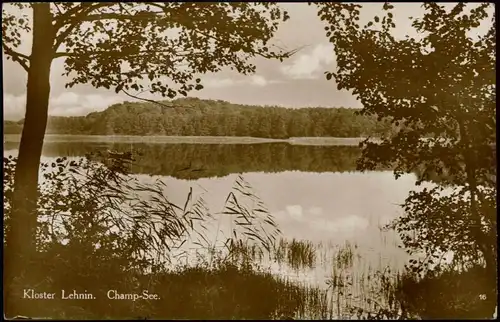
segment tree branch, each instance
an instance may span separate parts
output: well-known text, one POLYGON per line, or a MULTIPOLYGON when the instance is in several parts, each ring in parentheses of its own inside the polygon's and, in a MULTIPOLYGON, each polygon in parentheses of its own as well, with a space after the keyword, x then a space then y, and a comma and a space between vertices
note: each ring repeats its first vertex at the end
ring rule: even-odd
POLYGON ((156 18, 160 12, 139 11, 135 15, 131 15, 116 13, 104 13, 85 16, 81 21, 87 21, 110 20, 148 20, 152 18, 156 18))
MULTIPOLYGON (((283 52, 283 58, 289 58, 309 45, 305 45, 298 48, 283 52)), ((220 43, 220 39, 208 33, 199 30, 195 30, 198 34, 203 36, 214 40, 220 43)), ((280 56, 275 56, 275 55, 258 52, 254 53, 264 58, 270 59, 273 58, 277 58, 280 56)), ((243 50, 246 54, 252 53, 243 50)), ((276 47, 282 50, 285 50, 277 46, 276 47)))
POLYGON ((53 3, 57 10, 60 14, 60 15, 64 15, 63 14, 57 3, 53 3))
MULTIPOLYGON (((90 7, 84 12, 74 18, 74 22, 56 38, 55 48, 57 49, 59 46, 75 27, 82 22, 87 21, 114 20, 134 20, 138 21, 149 20, 158 17, 159 14, 163 14, 163 11, 154 12, 146 11, 139 11, 134 14, 110 13, 104 13, 88 15, 87 14, 95 9, 109 5, 105 3, 101 3, 92 7, 90 7)), ((281 55, 285 58, 288 58, 295 54, 307 46, 303 46, 298 48, 286 51, 281 55)), ((218 38, 206 32, 200 30, 196 30, 197 33, 205 37, 220 41, 218 38)), ((266 58, 277 58, 275 55, 263 53, 255 53, 259 56, 266 58)), ((155 6, 163 10, 165 8, 156 3, 146 3, 144 4, 155 6)), ((67 56, 69 54, 62 53, 57 53, 55 58, 67 56)), ((182 21, 178 23, 182 25, 182 21)))
MULTIPOLYGON (((122 89, 121 90, 121 91, 131 98, 133 98, 151 103, 164 107, 169 108, 174 108, 179 107, 184 108, 189 107, 193 108, 195 106, 191 105, 167 105, 155 100, 151 99, 142 98, 138 96, 131 94, 126 91, 122 89)), ((146 91, 142 91, 141 93, 145 92, 146 91)))
POLYGON ((26 61, 22 60, 24 59, 29 61, 31 57, 21 53, 20 53, 7 46, 4 42, 2 45, 4 49, 6 54, 11 56, 13 61, 15 61, 19 63, 27 72, 29 71, 29 67, 26 61))
POLYGON ((69 26, 57 36, 55 42, 54 47, 55 51, 64 41, 69 34, 81 23, 85 20, 85 16, 92 11, 100 8, 115 4, 116 3, 100 3, 88 6, 89 5, 85 6, 85 3, 80 6, 74 8, 66 12, 66 16, 70 11, 72 14, 77 12, 81 9, 82 11, 77 15, 75 15, 72 19, 67 18, 56 23, 55 26, 56 30, 60 29, 63 26, 69 22, 69 26))
MULTIPOLYGON (((64 13, 54 18, 55 24, 54 22, 54 26, 57 30, 58 29, 62 27, 66 24, 67 24, 69 20, 73 19, 75 18, 71 18, 71 16, 76 14, 80 11, 86 8, 88 8, 89 4, 85 3, 76 6, 70 9, 69 9, 64 13)), ((53 3, 56 5, 56 9, 57 7, 57 3, 53 3)))
POLYGON ((129 53, 120 51, 111 51, 107 50, 95 51, 91 51, 82 53, 60 52, 55 52, 54 58, 69 57, 78 57, 82 58, 83 57, 87 58, 93 56, 104 55, 117 54, 117 57, 125 57, 130 58, 138 55, 147 54, 149 55, 154 54, 170 53, 175 56, 180 57, 185 57, 190 54, 193 55, 201 55, 205 53, 204 51, 194 52, 185 51, 173 52, 171 48, 164 50, 141 50, 133 53, 129 53))
POLYGON ((144 101, 159 105, 163 107, 172 108, 176 107, 175 106, 171 106, 167 105, 155 100, 143 98, 137 96, 129 93, 126 91, 122 89, 121 91, 127 95, 128 96, 132 98, 138 99, 144 101))

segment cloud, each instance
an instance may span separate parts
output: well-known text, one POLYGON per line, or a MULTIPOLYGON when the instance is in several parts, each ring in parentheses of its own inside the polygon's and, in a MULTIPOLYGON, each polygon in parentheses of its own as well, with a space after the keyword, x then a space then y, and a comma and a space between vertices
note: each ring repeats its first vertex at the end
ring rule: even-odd
POLYGON ((51 100, 51 108, 52 106, 63 107, 69 107, 77 105, 79 100, 79 95, 73 92, 64 92, 55 98, 51 100))
POLYGON ((328 65, 332 64, 335 60, 335 55, 332 44, 319 44, 307 53, 300 54, 292 63, 281 68, 281 72, 285 75, 293 79, 314 79, 320 77, 327 68, 328 70, 328 65))
POLYGON ((49 112, 50 115, 65 116, 76 116, 85 115, 91 112, 101 111, 113 104, 124 101, 121 97, 113 95, 108 95, 92 94, 82 95, 72 92, 64 92, 53 98, 51 98, 49 112))
MULTIPOLYGON (((235 79, 227 77, 225 78, 210 78, 203 80, 203 84, 205 88, 221 88, 239 86, 249 86, 247 85, 261 87, 271 84, 280 83, 282 82, 275 80, 267 80, 264 76, 258 75, 252 75, 243 78, 235 79)), ((238 77, 242 77, 239 74, 238 77)))
POLYGON ((303 216, 303 211, 302 206, 298 205, 290 205, 285 207, 289 215, 292 219, 298 220, 302 220, 303 216))
MULTIPOLYGON (((113 104, 124 101, 122 97, 114 95, 88 94, 80 94, 73 92, 64 92, 56 96, 51 96, 49 103, 49 115, 56 116, 82 116, 95 111, 101 111, 113 104)), ((19 95, 5 94, 3 99, 4 107, 4 119, 18 120, 24 118, 25 111, 26 93, 19 95)))
POLYGON ((204 87, 209 88, 218 88, 229 87, 234 85, 238 82, 232 79, 228 78, 217 79, 215 78, 213 79, 208 79, 203 82, 204 87))
POLYGON ((12 120, 18 120, 24 117, 25 111, 26 95, 16 95, 4 93, 3 102, 4 108, 4 118, 12 120))
POLYGON ((321 216, 323 213, 323 209, 320 207, 312 207, 309 209, 309 213, 314 216, 321 216))
POLYGON ((251 84, 258 86, 264 86, 268 84, 268 81, 262 76, 257 75, 253 75, 251 79, 251 84))
POLYGON ((280 211, 272 212, 272 215, 276 220, 281 221, 286 221, 288 218, 288 216, 285 211, 281 210, 280 211))
POLYGON ((331 221, 325 220, 316 220, 311 223, 311 226, 319 230, 324 230, 332 232, 343 233, 352 233, 356 231, 362 231, 367 229, 369 225, 369 221, 367 219, 354 215, 350 215, 345 217, 331 221))

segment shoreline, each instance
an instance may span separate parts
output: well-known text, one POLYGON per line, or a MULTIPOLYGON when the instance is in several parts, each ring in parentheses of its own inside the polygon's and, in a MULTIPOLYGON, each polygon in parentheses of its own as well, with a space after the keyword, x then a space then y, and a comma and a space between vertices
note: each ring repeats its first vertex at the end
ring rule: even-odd
MULTIPOLYGON (((271 143, 286 143, 296 145, 322 145, 320 146, 333 145, 356 146, 366 138, 360 137, 355 138, 343 137, 295 137, 287 139, 278 139, 253 137, 201 136, 144 136, 122 135, 83 135, 61 134, 45 134, 44 143, 66 143, 70 142, 91 143, 139 143, 162 144, 248 144, 271 143)), ((19 143, 21 138, 21 134, 4 134, 4 143, 19 143)))

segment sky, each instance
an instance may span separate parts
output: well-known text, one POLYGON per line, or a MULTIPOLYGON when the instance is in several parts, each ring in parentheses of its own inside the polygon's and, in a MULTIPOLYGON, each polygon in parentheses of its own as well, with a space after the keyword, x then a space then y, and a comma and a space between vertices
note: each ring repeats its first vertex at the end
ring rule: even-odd
MULTIPOLYGON (((257 72, 252 75, 244 76, 228 70, 224 70, 215 74, 207 74, 202 76, 203 90, 190 92, 189 96, 204 99, 218 99, 240 104, 263 105, 272 105, 288 107, 340 107, 361 108, 361 104, 350 92, 337 90, 335 82, 326 80, 324 72, 335 70, 335 56, 333 48, 325 36, 324 25, 317 16, 317 9, 305 3, 280 3, 289 13, 291 19, 281 25, 273 40, 289 49, 302 48, 298 53, 281 63, 276 60, 271 61, 261 58, 251 61, 257 66, 257 72)), ((78 85, 70 89, 65 89, 64 85, 68 79, 62 76, 64 60, 58 59, 53 62, 51 72, 51 94, 49 108, 49 115, 72 116, 86 115, 91 112, 104 110, 110 105, 132 99, 124 94, 117 94, 112 90, 96 89, 89 85, 78 85)), ((7 60, 3 56, 4 119, 16 120, 24 118, 26 86, 26 72, 17 63, 7 60)), ((395 37, 417 36, 411 25, 410 16, 417 17, 423 13, 420 3, 394 3, 395 37)), ((382 14, 382 3, 362 3, 360 24, 363 25, 375 16, 382 14)), ((31 40, 28 34, 19 51, 29 54, 31 40)), ((144 96, 144 97, 161 99, 161 97, 144 96)), ((480 26, 484 30, 489 26, 480 26)), ((451 7, 454 3, 447 3, 451 7)))

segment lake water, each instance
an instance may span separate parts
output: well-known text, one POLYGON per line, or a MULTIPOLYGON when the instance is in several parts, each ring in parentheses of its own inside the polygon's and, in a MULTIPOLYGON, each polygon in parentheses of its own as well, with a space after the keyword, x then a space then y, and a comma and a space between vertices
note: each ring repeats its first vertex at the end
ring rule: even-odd
MULTIPOLYGON (((354 146, 293 145, 286 143, 234 144, 175 144, 88 142, 46 142, 43 151, 43 160, 51 160, 61 156, 81 157, 90 152, 111 150, 123 152, 132 151, 138 155, 132 167, 133 174, 143 182, 151 182, 159 177, 167 183, 165 193, 173 203, 182 205, 192 187, 194 199, 202 196, 211 212, 216 213, 223 211, 225 200, 238 180, 245 180, 275 218, 284 239, 306 240, 314 244, 317 254, 313 268, 293 269, 286 265, 278 265, 271 261, 266 264, 275 273, 293 279, 326 287, 338 250, 348 244, 355 252, 352 268, 358 276, 372 270, 379 270, 389 267, 394 271, 401 269, 409 257, 402 249, 397 247, 400 243, 398 236, 392 232, 381 232, 380 227, 401 214, 403 210, 397 205, 402 203, 414 185, 416 177, 410 174, 395 180, 392 171, 356 172, 356 159, 360 154, 359 148, 354 146)), ((4 142, 4 156, 17 154, 17 142, 4 142)), ((204 252, 190 244, 185 247, 188 253, 204 252)), ((220 239, 223 229, 220 224, 211 236, 220 239)))

